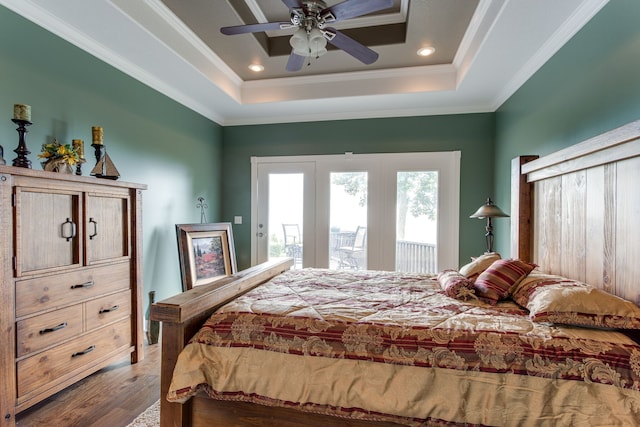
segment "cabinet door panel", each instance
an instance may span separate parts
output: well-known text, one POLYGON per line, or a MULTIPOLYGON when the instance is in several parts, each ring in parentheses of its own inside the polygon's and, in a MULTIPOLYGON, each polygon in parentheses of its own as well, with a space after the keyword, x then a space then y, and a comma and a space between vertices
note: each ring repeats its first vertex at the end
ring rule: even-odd
POLYGON ((87 194, 86 233, 86 245, 87 265, 129 256, 129 227, 128 223, 129 213, 129 203, 128 194, 87 194))
POLYGON ((16 274, 19 277, 23 275, 49 269, 54 269, 80 264, 79 238, 81 231, 78 227, 79 221, 79 205, 80 197, 79 193, 54 192, 27 188, 16 188, 16 229, 17 233, 16 274))

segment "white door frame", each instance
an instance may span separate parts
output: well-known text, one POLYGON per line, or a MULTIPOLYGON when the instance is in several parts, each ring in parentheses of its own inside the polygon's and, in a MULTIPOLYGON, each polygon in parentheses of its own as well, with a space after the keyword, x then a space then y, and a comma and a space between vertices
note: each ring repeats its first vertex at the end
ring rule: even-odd
POLYGON ((306 261, 303 265, 308 266, 326 267, 329 263, 328 255, 329 203, 329 173, 345 171, 368 171, 368 187, 376 191, 368 190, 368 266, 373 269, 388 270, 395 270, 395 245, 387 242, 395 242, 396 233, 395 222, 396 175, 398 171, 437 171, 439 175, 438 183, 438 206, 437 269, 458 268, 459 254, 459 237, 460 151, 430 152, 363 154, 348 153, 335 155, 252 157, 251 240, 252 266, 257 263, 258 208, 257 204, 258 188, 258 165, 267 164, 298 164, 312 162, 315 166, 315 184, 313 189, 314 197, 314 213, 307 222, 306 211, 303 242, 305 242, 304 256, 306 261), (392 219, 393 226, 379 225, 392 219), (307 246, 307 242, 315 244, 307 246))
POLYGON ((315 205, 316 201, 315 192, 315 163, 308 161, 294 161, 293 157, 262 158, 252 157, 252 181, 251 220, 251 261, 252 265, 268 260, 268 246, 269 230, 268 223, 260 215, 268 213, 268 187, 261 190, 257 187, 263 173, 267 177, 270 173, 288 174, 286 173, 296 174, 300 173, 304 175, 304 187, 302 241, 304 244, 302 266, 313 266, 315 262, 315 246, 314 241, 316 228, 315 223, 315 205), (258 191, 263 191, 258 199, 258 191), (261 196, 266 193, 266 197, 261 196))

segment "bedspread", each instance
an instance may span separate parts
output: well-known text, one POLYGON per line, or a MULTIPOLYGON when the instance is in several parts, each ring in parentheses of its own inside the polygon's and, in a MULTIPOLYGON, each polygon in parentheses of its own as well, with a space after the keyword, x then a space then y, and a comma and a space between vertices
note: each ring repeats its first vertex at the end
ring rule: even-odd
POLYGON ((214 313, 181 353, 167 399, 182 402, 201 389, 214 398, 292 407, 346 417, 393 421, 408 425, 420 425, 453 423, 483 425, 531 425, 628 424, 640 421, 640 346, 620 332, 532 323, 526 310, 509 301, 492 307, 479 301, 463 302, 445 296, 435 278, 426 275, 373 271, 342 271, 306 269, 288 271, 233 301, 214 313))

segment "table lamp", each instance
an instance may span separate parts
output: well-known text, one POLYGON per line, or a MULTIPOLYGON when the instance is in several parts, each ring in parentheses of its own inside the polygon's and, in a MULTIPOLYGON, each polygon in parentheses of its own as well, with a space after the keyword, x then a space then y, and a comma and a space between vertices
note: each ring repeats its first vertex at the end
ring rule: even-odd
POLYGON ((490 197, 488 197, 486 203, 479 208, 475 213, 470 216, 470 218, 487 219, 486 232, 485 236, 487 244, 487 249, 486 253, 490 253, 493 252, 493 242, 494 238, 492 230, 493 230, 492 223, 492 218, 497 217, 510 217, 505 213, 497 206, 493 203, 490 197))

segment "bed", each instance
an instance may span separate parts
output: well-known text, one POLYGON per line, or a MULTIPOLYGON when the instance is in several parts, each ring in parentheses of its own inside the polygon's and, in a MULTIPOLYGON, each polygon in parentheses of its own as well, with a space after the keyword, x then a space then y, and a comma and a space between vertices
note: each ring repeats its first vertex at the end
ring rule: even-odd
POLYGON ((638 316, 640 256, 640 232, 640 193, 633 188, 640 180, 640 120, 545 157, 523 156, 512 160, 511 254, 502 264, 518 261, 517 267, 528 269, 503 287, 468 287, 499 275, 492 264, 471 280, 457 272, 443 272, 437 276, 383 272, 333 272, 319 269, 291 270, 292 260, 271 261, 152 305, 152 319, 162 321, 161 425, 281 426, 504 425, 632 425, 640 423, 640 348, 638 316), (211 354, 218 369, 200 368, 198 357, 211 354), (596 300, 596 312, 574 308, 586 294, 589 305, 596 300))

